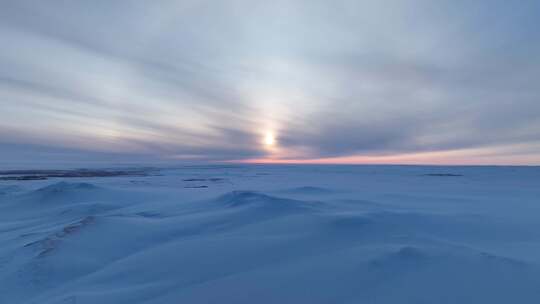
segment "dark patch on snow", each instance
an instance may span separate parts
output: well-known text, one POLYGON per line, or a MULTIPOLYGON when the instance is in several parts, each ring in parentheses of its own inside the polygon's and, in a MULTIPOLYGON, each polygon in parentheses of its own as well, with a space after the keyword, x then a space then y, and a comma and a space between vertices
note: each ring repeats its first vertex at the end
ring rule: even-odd
POLYGON ((183 179, 183 181, 190 182, 203 182, 207 181, 214 182, 224 181, 224 179, 222 178, 192 178, 188 179, 183 179))
POLYGON ((96 221, 94 216, 86 216, 80 220, 63 227, 61 230, 43 239, 32 242, 24 245, 24 247, 30 247, 38 244, 41 248, 39 253, 37 257, 40 258, 44 257, 51 252, 57 248, 61 240, 79 231, 84 227, 96 221))
POLYGON ((481 252, 480 255, 484 260, 502 263, 514 266, 524 266, 527 264, 521 261, 505 257, 503 257, 484 252, 481 252))
POLYGON ((422 176, 440 177, 461 177, 465 175, 460 174, 442 173, 431 173, 429 174, 423 174, 422 176))
POLYGON ((128 181, 132 184, 137 185, 149 185, 150 183, 146 181, 141 181, 133 180, 128 181))
POLYGON ((141 211, 143 212, 139 212, 135 213, 136 215, 147 218, 160 218, 164 217, 159 213, 157 212, 147 211, 141 211))
POLYGON ((23 176, 4 176, 0 177, 0 180, 9 181, 20 181, 39 180, 46 180, 49 178, 42 176, 29 175, 25 175, 23 176))

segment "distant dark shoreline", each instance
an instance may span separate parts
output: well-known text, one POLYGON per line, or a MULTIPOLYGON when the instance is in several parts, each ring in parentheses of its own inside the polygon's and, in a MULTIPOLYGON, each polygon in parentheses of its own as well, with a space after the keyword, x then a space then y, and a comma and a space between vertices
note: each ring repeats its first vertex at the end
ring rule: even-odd
POLYGON ((135 170, 107 170, 101 169, 97 170, 89 169, 77 169, 73 170, 10 170, 0 171, 0 181, 16 181, 39 180, 46 180, 50 178, 80 178, 103 177, 130 176, 148 176, 148 170, 143 170, 139 169, 135 170))

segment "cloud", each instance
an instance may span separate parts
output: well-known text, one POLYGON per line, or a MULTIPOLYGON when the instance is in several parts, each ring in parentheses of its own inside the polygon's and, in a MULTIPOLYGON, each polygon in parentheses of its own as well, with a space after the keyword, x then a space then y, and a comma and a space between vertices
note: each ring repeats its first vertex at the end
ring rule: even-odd
MULTIPOLYGON (((537 31, 540 7, 537 1, 523 1, 518 4, 505 1, 433 1, 413 0, 374 1, 201 1, 184 0, 156 4, 127 1, 60 2, 36 3, 24 1, 0 4, 0 32, 4 42, 0 52, 0 142, 12 152, 26 145, 68 150, 73 154, 89 152, 98 160, 108 153, 135 159, 179 159, 222 160, 298 158, 305 159, 359 156, 387 156, 418 153, 486 149, 508 156, 515 145, 526 146, 528 156, 538 152, 540 121, 540 89, 535 81, 540 75, 540 35, 537 31), (260 138, 268 131, 276 133, 279 145, 274 152, 263 147, 260 138)), ((4 153, 3 158, 14 157, 15 153, 4 153)), ((43 149, 34 149, 37 156, 43 149)))

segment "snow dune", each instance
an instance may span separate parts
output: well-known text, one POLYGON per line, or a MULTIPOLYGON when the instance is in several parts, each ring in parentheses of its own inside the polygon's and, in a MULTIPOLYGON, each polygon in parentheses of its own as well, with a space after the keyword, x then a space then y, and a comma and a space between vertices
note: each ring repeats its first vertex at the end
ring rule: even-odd
POLYGON ((538 170, 529 168, 453 168, 460 176, 446 177, 445 168, 419 167, 360 167, 350 166, 320 167, 243 166, 199 169, 195 167, 164 170, 160 176, 123 177, 55 180, 0 184, 0 303, 326 303, 539 303, 540 297, 540 238, 538 170), (192 181, 207 182, 207 188, 185 188, 192 181))

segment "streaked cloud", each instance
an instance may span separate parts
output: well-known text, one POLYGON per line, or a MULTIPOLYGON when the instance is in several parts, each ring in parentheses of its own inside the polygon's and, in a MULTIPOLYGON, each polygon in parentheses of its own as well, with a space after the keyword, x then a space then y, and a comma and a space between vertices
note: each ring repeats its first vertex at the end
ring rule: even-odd
POLYGON ((3 159, 24 158, 15 151, 61 159, 64 151, 75 158, 92 159, 158 160, 191 160, 214 161, 232 160, 295 161, 334 160, 360 162, 413 160, 419 162, 540 163, 540 87, 537 83, 540 73, 540 4, 536 1, 429 1, 425 0, 361 1, 284 0, 272 1, 193 1, 185 0, 154 3, 135 1, 46 1, 13 1, 0 4, 0 141, 3 159), (267 132, 275 133, 277 145, 271 149, 263 145, 267 132))

